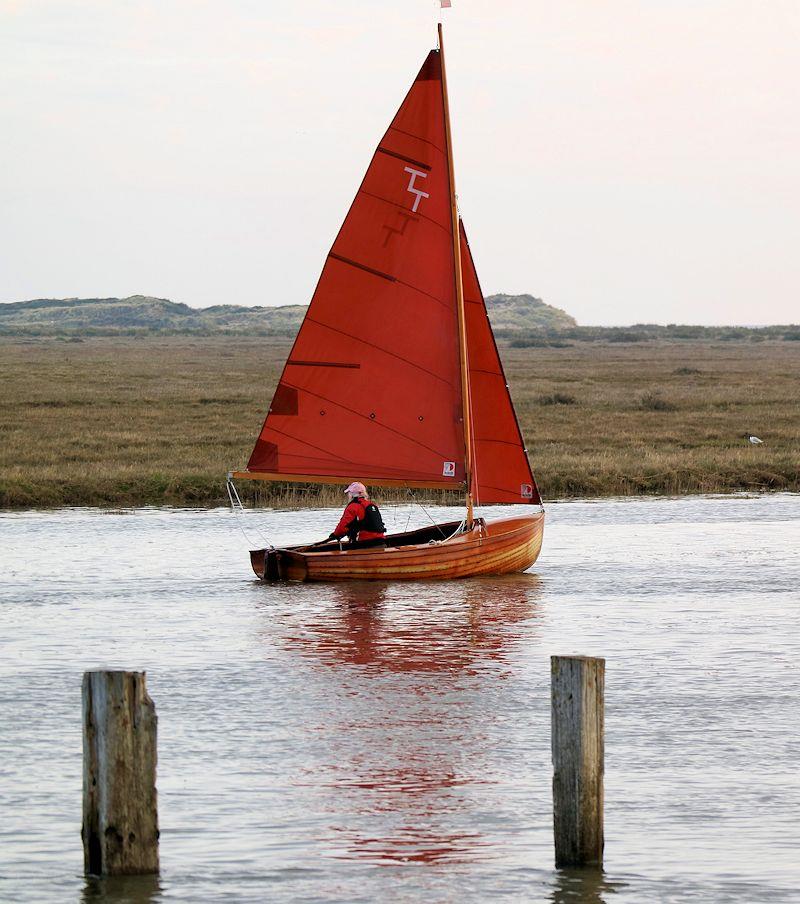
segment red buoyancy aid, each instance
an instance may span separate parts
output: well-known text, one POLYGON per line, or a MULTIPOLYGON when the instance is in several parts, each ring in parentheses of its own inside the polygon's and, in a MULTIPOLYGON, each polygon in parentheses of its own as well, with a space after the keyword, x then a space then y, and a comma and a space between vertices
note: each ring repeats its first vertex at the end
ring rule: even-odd
MULTIPOLYGON (((354 522, 365 521, 367 506, 372 504, 369 499, 359 497, 352 500, 346 507, 338 525, 333 532, 335 537, 340 538, 345 536, 353 531, 354 522)), ((366 530, 357 530, 357 540, 364 540, 379 539, 385 537, 385 531, 377 532, 366 530)))

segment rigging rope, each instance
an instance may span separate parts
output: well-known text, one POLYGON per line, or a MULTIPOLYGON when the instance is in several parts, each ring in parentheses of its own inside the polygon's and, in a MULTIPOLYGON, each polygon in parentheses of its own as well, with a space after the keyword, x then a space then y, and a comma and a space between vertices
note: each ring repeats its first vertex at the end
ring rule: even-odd
MULTIPOLYGON (((232 511, 237 517, 237 525, 242 533, 249 547, 252 548, 259 544, 253 544, 244 527, 243 523, 245 516, 245 511, 240 499, 237 491, 232 479, 228 476, 227 483, 227 489, 232 511)), ((268 537, 256 526, 255 530, 267 547, 274 549, 274 545, 270 541, 268 537)))
POLYGON ((445 540, 447 537, 442 529, 435 521, 424 506, 418 501, 412 490, 408 487, 407 492, 414 502, 421 508, 432 524, 440 533, 445 540))

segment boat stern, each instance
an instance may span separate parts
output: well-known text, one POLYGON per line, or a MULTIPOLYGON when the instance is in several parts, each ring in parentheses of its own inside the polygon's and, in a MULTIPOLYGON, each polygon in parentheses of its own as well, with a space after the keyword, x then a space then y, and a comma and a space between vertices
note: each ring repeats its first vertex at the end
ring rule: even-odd
POLYGON ((305 557, 290 550, 282 549, 250 550, 251 565, 256 576, 263 581, 276 581, 280 580, 297 581, 307 581, 307 569, 305 557))

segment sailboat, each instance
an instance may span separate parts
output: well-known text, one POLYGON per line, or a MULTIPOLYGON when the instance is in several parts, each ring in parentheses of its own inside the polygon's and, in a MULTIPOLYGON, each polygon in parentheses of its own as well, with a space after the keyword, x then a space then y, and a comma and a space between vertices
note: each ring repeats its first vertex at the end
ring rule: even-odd
POLYGON ((542 545, 544 511, 512 403, 464 227, 457 209, 442 26, 438 26, 438 49, 431 50, 378 147, 330 251, 245 470, 231 472, 230 478, 347 485, 355 479, 369 486, 459 490, 466 494, 464 519, 386 536, 386 546, 331 542, 251 551, 252 570, 263 580, 318 581, 456 578, 522 572, 536 561, 542 545), (525 514, 494 520, 474 516, 474 506, 499 503, 531 506, 525 514))

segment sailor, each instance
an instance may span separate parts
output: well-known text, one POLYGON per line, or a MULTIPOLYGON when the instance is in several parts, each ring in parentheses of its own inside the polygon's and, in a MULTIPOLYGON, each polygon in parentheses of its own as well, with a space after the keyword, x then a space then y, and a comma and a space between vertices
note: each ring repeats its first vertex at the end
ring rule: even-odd
POLYGON ((385 528, 378 507, 370 501, 365 486, 359 482, 352 482, 344 492, 348 495, 349 500, 342 517, 334 531, 329 535, 328 540, 340 540, 347 536, 351 542, 358 542, 370 541, 370 545, 382 545, 385 535, 385 528))

